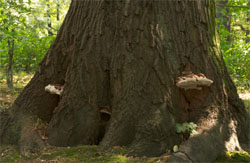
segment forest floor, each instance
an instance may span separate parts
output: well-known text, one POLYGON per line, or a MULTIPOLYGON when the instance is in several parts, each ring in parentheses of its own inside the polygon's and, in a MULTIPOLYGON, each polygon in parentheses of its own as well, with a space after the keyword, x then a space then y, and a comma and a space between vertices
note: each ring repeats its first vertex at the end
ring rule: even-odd
POLYGON ((25 72, 21 72, 13 76, 13 84, 14 88, 12 89, 10 89, 7 87, 5 75, 0 71, 0 108, 8 108, 12 105, 14 101, 22 90, 26 86, 33 76, 33 74, 26 74, 25 72))
MULTIPOLYGON (((126 149, 118 146, 116 146, 109 150, 105 151, 101 150, 99 146, 88 146, 66 147, 47 147, 27 157, 22 156, 18 153, 18 149, 14 146, 5 146, 1 145, 0 148, 0 162, 6 163, 11 162, 33 162, 31 163, 44 162, 56 163, 65 162, 102 162, 106 163, 111 162, 138 162, 145 163, 166 162, 166 161, 170 155, 166 154, 160 157, 153 157, 149 158, 145 157, 130 157, 126 155, 126 149)), ((4 75, 0 73, 0 108, 9 108, 28 82, 29 82, 33 75, 24 73, 22 72, 14 75, 14 89, 8 89, 4 75)), ((230 153, 228 152, 221 156, 217 158, 217 162, 250 162, 250 157, 248 152, 242 151, 235 151, 237 152, 230 153)), ((244 102, 250 117, 250 91, 245 91, 238 94, 240 97, 244 102)))

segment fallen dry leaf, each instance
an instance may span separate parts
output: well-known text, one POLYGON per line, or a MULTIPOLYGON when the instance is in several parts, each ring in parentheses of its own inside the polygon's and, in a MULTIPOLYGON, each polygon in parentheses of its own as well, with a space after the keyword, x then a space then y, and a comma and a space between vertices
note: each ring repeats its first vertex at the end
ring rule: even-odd
POLYGON ((114 146, 111 148, 116 149, 122 148, 119 146, 114 146))
POLYGON ((165 155, 161 157, 164 159, 167 159, 171 156, 169 155, 165 155))
POLYGON ((7 156, 6 155, 6 153, 1 153, 1 157, 7 156))

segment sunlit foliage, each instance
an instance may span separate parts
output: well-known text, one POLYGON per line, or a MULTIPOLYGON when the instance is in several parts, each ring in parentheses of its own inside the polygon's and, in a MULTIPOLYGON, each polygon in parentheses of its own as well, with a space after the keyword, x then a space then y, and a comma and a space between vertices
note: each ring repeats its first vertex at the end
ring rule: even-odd
POLYGON ((222 53, 229 72, 236 85, 240 89, 245 89, 250 88, 250 0, 217 0, 217 13, 221 11, 221 15, 217 19, 218 26, 220 38, 221 46, 222 53), (222 3, 227 4, 224 6, 219 6, 224 4, 222 3))
POLYGON ((14 40, 14 56, 13 60, 14 66, 14 71, 21 71, 32 72, 36 70, 39 63, 44 56, 48 50, 55 37, 60 26, 67 12, 71 0, 16 0, 0 0, 0 69, 5 70, 7 66, 9 61, 8 52, 8 40, 14 40), (50 30, 52 34, 48 34, 50 30), (51 24, 49 28, 49 24, 51 24))

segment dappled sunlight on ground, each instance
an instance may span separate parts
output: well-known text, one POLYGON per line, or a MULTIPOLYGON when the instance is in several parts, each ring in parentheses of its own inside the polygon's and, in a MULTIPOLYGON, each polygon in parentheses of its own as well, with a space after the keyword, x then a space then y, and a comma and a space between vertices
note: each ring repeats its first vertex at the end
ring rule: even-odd
POLYGON ((12 104, 19 94, 28 83, 31 79, 33 76, 33 74, 27 74, 22 72, 22 73, 15 74, 13 77, 13 81, 14 89, 10 89, 7 87, 6 78, 4 74, 5 73, 0 72, 0 108, 8 108, 12 104))
POLYGON ((125 162, 144 163, 165 162, 168 158, 167 156, 146 158, 148 157, 133 157, 127 155, 127 149, 122 147, 118 147, 103 151, 99 146, 93 146, 95 145, 90 146, 84 145, 86 146, 66 147, 50 147, 44 148, 37 152, 29 156, 30 157, 21 156, 17 150, 14 146, 6 146, 0 147, 0 158, 4 162, 107 162, 105 163, 111 162, 113 163, 118 162, 120 163, 125 162))
POLYGON ((250 100, 250 92, 247 92, 243 93, 239 93, 239 97, 244 100, 250 100))

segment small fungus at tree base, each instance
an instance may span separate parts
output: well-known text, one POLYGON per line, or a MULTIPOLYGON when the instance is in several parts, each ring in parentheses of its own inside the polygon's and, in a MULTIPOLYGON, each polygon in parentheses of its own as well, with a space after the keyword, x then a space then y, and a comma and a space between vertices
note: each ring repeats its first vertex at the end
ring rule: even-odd
POLYGON ((104 113, 110 115, 111 115, 112 111, 111 108, 110 110, 108 106, 101 106, 99 107, 100 113, 104 113))

